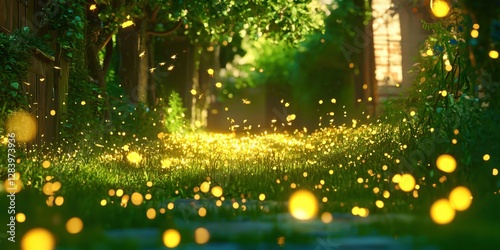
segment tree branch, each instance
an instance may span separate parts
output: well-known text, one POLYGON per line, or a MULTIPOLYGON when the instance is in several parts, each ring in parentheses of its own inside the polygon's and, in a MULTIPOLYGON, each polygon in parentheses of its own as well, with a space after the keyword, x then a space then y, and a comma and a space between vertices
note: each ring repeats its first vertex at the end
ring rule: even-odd
POLYGON ((181 21, 183 20, 180 20, 175 27, 170 30, 164 32, 148 31, 147 30, 147 34, 157 36, 166 36, 171 34, 181 26, 183 22, 181 21))

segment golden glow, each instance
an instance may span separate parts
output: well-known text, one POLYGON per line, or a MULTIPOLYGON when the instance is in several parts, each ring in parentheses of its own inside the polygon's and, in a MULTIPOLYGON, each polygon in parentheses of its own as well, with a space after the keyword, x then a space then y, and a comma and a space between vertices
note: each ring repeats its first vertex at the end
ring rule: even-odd
POLYGON ((451 222, 454 218, 456 213, 450 203, 447 199, 440 199, 433 203, 430 210, 430 214, 433 221, 438 224, 447 224, 451 222))
POLYGON ((210 233, 209 232, 206 228, 200 227, 196 229, 194 233, 195 235, 195 242, 198 244, 205 244, 209 241, 210 237, 210 233))
POLYGON ((207 213, 207 212, 206 208, 202 207, 198 210, 198 215, 201 217, 205 217, 207 213))
POLYGON ((200 190, 204 193, 208 193, 210 190, 210 184, 207 182, 203 182, 200 186, 200 190))
POLYGON ((439 18, 445 17, 446 16, 449 14, 451 7, 448 1, 446 0, 431 0, 430 5, 433 15, 439 18))
POLYGON ((379 208, 383 208, 384 206, 384 202, 381 200, 377 200, 375 203, 375 205, 379 208))
POLYGON ((131 26, 136 24, 131 20, 128 20, 126 21, 121 24, 122 28, 126 28, 131 26))
POLYGON ((147 218, 151 220, 155 219, 156 218, 156 214, 157 214, 155 209, 153 208, 149 208, 146 213, 147 218))
POLYGON ((164 245, 168 248, 174 248, 178 246, 180 244, 181 240, 181 236, 179 232, 177 230, 173 229, 168 229, 163 233, 163 237, 162 237, 164 245))
POLYGON ((401 180, 399 181, 399 185, 402 191, 406 192, 410 192, 414 189, 416 182, 414 177, 410 174, 404 174, 401 176, 401 180))
POLYGON ((17 222, 22 223, 26 221, 26 215, 23 213, 18 213, 17 212, 16 217, 17 222))
POLYGON ((490 155, 489 154, 485 154, 483 157, 484 162, 485 161, 489 161, 490 159, 490 155))
POLYGON ((445 154, 441 155, 437 158, 436 163, 437 168, 444 172, 449 173, 450 173, 454 172, 457 166, 457 165, 456 161, 454 157, 448 154, 445 154))
POLYGON ((495 50, 490 50, 488 54, 490 58, 495 59, 497 59, 499 56, 499 52, 495 50))
POLYGON ((47 168, 49 168, 51 164, 50 161, 47 160, 43 161, 42 166, 42 167, 46 169, 47 168))
POLYGON ((74 218, 69 219, 66 224, 66 229, 68 233, 72 234, 76 234, 82 231, 83 227, 83 223, 81 219, 77 217, 72 217, 74 218))
POLYGON ((326 224, 331 223, 333 221, 333 217, 331 213, 327 212, 325 212, 321 214, 321 221, 326 224))
POLYGON ((8 134, 13 133, 15 134, 15 138, 16 142, 26 143, 31 141, 36 138, 37 130, 37 123, 35 119, 32 115, 25 111, 21 110, 10 114, 7 118, 5 127, 8 134))
POLYGON ((317 215, 318 211, 318 202, 315 196, 311 191, 305 190, 298 190, 292 194, 289 200, 289 210, 292 216, 297 219, 302 220, 309 220, 313 218, 317 215))
POLYGON ((50 250, 55 249, 55 239, 52 233, 46 229, 42 228, 34 228, 25 233, 21 240, 21 250, 50 250))
POLYGON ((207 70, 207 73, 212 76, 213 76, 214 72, 215 71, 211 68, 207 70))
POLYGON ((212 195, 214 195, 216 197, 221 197, 223 193, 223 189, 219 186, 214 186, 216 187, 213 187, 211 191, 212 195))
POLYGON ((92 4, 91 6, 90 4, 89 10, 92 10, 93 11, 97 9, 96 4, 92 4))
POLYGON ((479 31, 477 30, 473 30, 470 32, 470 36, 473 38, 477 38, 479 35, 479 31))
POLYGON ((142 194, 138 193, 139 192, 134 192, 131 196, 131 200, 133 204, 137 206, 141 204, 142 204, 143 200, 143 198, 142 194))
POLYGON ((259 196, 259 200, 262 201, 264 201, 266 197, 266 195, 264 194, 260 194, 259 196))
POLYGON ((470 206, 472 202, 472 195, 469 189, 463 186, 460 186, 455 188, 450 192, 449 199, 451 205, 454 209, 458 211, 462 211, 467 210, 470 206))
POLYGON ((131 152, 127 154, 127 159, 130 163, 135 164, 139 164, 141 162, 142 158, 142 157, 139 153, 135 152, 131 152))

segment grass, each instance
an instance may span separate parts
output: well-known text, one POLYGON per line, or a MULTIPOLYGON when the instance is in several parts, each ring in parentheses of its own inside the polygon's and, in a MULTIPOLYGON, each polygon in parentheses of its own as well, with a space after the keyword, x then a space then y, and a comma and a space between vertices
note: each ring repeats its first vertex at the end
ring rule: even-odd
MULTIPOLYGON (((24 213, 27 222, 17 224, 17 239, 19 243, 23 234, 34 227, 45 227, 55 236, 58 246, 85 249, 102 247, 109 248, 133 249, 142 248, 137 242, 119 241, 105 236, 106 230, 132 228, 157 228, 162 232, 169 228, 176 228, 182 235, 182 243, 193 242, 193 229, 185 224, 209 227, 213 223, 255 221, 270 222, 276 227, 268 234, 228 234, 212 232, 211 242, 235 241, 240 243, 263 242, 275 244, 278 237, 285 236, 288 243, 316 243, 319 236, 301 233, 295 229, 287 230, 275 226, 280 224, 276 216, 289 213, 287 203, 291 194, 298 189, 310 189, 318 200, 319 209, 318 218, 324 213, 351 213, 354 207, 369 210, 368 219, 394 214, 405 214, 417 219, 405 222, 398 219, 374 220, 370 223, 353 223, 357 229, 336 235, 388 235, 392 237, 408 235, 423 240, 423 245, 427 244, 450 248, 467 243, 476 246, 489 246, 500 228, 492 219, 498 219, 497 210, 500 206, 497 190, 498 177, 491 174, 492 162, 479 161, 473 174, 467 174, 459 162, 457 172, 445 173, 435 168, 436 157, 449 151, 450 143, 436 142, 433 152, 426 152, 428 157, 409 169, 402 160, 418 147, 412 137, 418 134, 413 121, 369 120, 340 127, 326 127, 312 133, 306 133, 297 130, 293 133, 235 134, 195 133, 179 134, 162 134, 149 138, 138 138, 133 135, 114 134, 109 140, 99 140, 51 148, 48 153, 34 152, 18 154, 20 161, 16 166, 24 186, 16 196, 16 213, 24 213), (457 213, 453 222, 444 226, 433 224, 428 211, 435 200, 446 197, 452 188, 462 184, 470 189, 474 197, 471 209, 457 213), (393 178, 396 174, 409 173, 417 180, 418 190, 403 192, 393 178), (67 232, 65 223, 71 217, 79 217, 84 223, 83 231, 74 235, 67 232), (224 191, 220 198, 202 188, 207 181, 211 188, 218 186, 224 191), (383 201, 383 208, 376 207, 377 200, 383 201), (207 215, 201 216, 198 210, 203 207, 207 215), (151 219, 146 216, 155 211, 151 219), (266 199, 259 199, 263 193, 266 199)), ((8 207, 8 201, 3 194, 0 203, 1 207, 8 207)), ((6 212, 0 214, 2 221, 9 221, 6 212)), ((161 237, 150 244, 161 245, 161 237)), ((4 181, 6 172, 2 168, 4 181)))

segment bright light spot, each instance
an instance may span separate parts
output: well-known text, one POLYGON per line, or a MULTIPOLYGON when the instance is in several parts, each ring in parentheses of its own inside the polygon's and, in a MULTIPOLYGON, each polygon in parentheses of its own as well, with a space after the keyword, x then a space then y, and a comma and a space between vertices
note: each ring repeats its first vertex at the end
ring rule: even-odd
POLYGON ((309 220, 316 216, 318 212, 318 202, 315 196, 311 191, 305 190, 299 190, 292 194, 289 200, 289 210, 292 216, 300 220, 309 220))
POLYGON ((366 208, 359 208, 358 214, 359 216, 364 218, 368 216, 369 214, 369 210, 366 208))
POLYGON ((100 203, 101 206, 106 206, 107 204, 107 200, 103 199, 102 199, 100 203))
POLYGON ((122 28, 126 28, 130 26, 135 25, 133 21, 132 20, 128 20, 126 21, 121 24, 122 28))
POLYGON ((55 198, 55 204, 58 206, 62 206, 64 202, 64 197, 60 196, 59 196, 55 198))
POLYGON ((51 164, 50 161, 47 160, 43 161, 42 166, 42 167, 46 169, 47 168, 49 168, 51 164))
POLYGON ((266 197, 266 195, 262 193, 262 194, 259 195, 259 199, 260 201, 264 201, 266 197))
POLYGON ((470 34, 472 38, 477 38, 479 35, 479 31, 474 29, 475 30, 472 30, 470 34))
POLYGON ((81 101, 81 104, 82 106, 87 104, 86 103, 85 101, 81 101))
POLYGON ((193 89, 189 92, 193 95, 196 95, 197 93, 198 92, 194 89, 193 89))
POLYGON ((401 177, 399 184, 399 186, 403 192, 409 192, 413 190, 415 186, 416 182, 414 177, 410 174, 403 174, 401 177))
POLYGON ((200 190, 204 193, 206 193, 210 191, 210 184, 207 182, 203 182, 200 186, 200 190))
POLYGON ((447 154, 443 154, 438 157, 436 161, 437 168, 444 172, 449 173, 450 173, 454 172, 457 166, 456 160, 455 160, 453 156, 447 154))
POLYGON ((97 9, 96 4, 92 4, 91 6, 90 4, 89 10, 93 10, 92 11, 97 9))
POLYGON ((56 115, 56 111, 55 110, 51 110, 50 113, 51 116, 55 116, 56 115))
POLYGON ((146 213, 147 218, 151 220, 155 219, 156 217, 156 210, 153 208, 149 208, 146 213))
POLYGON ((431 56, 433 55, 433 51, 430 49, 429 48, 426 52, 426 55, 431 56))
POLYGON ((81 219, 77 217, 72 217, 74 218, 69 219, 66 224, 66 230, 71 234, 76 234, 80 232, 83 228, 83 223, 81 219))
POLYGON ((134 192, 131 196, 131 200, 133 204, 137 206, 141 204, 142 204, 143 200, 143 198, 142 194, 138 193, 139 192, 134 192))
POLYGON ((116 196, 119 197, 121 197, 124 193, 123 189, 118 189, 116 192, 116 196))
POLYGON ((497 176, 499 172, 497 168, 493 168, 492 173, 493 176, 497 176))
POLYGON ((200 227, 201 228, 197 228, 194 233, 195 235, 195 242, 198 244, 205 244, 209 241, 210 237, 210 233, 209 232, 206 228, 200 227))
POLYGON ((388 198, 390 197, 390 192, 386 190, 383 192, 383 197, 387 199, 388 198))
POLYGON ((181 240, 181 236, 179 232, 177 230, 173 229, 168 229, 163 233, 163 237, 162 237, 164 245, 168 248, 174 248, 178 246, 181 240))
POLYGON ((211 68, 207 70, 207 73, 212 76, 213 76, 214 72, 215 71, 211 68))
POLYGON ((484 162, 485 161, 489 161, 490 159, 490 155, 489 154, 485 154, 483 157, 484 162))
POLYGON ((469 189, 463 186, 459 186, 459 187, 454 188, 451 192, 449 196, 449 201, 451 205, 455 210, 459 211, 463 211, 469 208, 472 202, 472 195, 469 189))
POLYGON ((222 88, 222 83, 220 82, 218 82, 214 85, 218 88, 222 88))
POLYGON ((134 164, 138 164, 142 159, 142 157, 139 153, 135 152, 131 152, 127 154, 127 159, 130 163, 134 164))
POLYGON ((440 199, 433 203, 430 210, 430 214, 433 221, 438 224, 447 224, 451 222, 454 218, 456 213, 450 203, 447 199, 440 199))
POLYGON ((453 67, 450 65, 446 65, 445 68, 446 71, 451 71, 453 67))
POLYGON ((202 207, 198 210, 198 215, 201 217, 205 217, 207 213, 207 212, 206 208, 202 207))
POLYGON ((50 250, 55 249, 55 238, 51 232, 43 228, 35 228, 30 230, 22 237, 21 242, 21 250, 50 250))
POLYGON ((153 186, 153 182, 151 181, 149 181, 146 183, 147 187, 152 187, 153 186))
POLYGON ((497 59, 499 56, 499 52, 495 50, 490 50, 488 54, 490 58, 495 59, 497 59))
POLYGON ((325 212, 321 214, 321 221, 326 224, 331 223, 333 221, 333 217, 331 213, 327 212, 325 212))
POLYGON ((450 10, 450 4, 445 0, 431 0, 430 5, 432 12, 436 17, 441 18, 447 16, 450 10))
POLYGON ((446 90, 442 90, 441 92, 441 96, 444 97, 446 97, 448 94, 446 90))
POLYGON ((381 200, 377 200, 375 203, 375 205, 379 208, 383 208, 384 206, 384 202, 381 200))
POLYGON ((26 215, 23 213, 18 213, 17 212, 16 217, 17 222, 22 223, 26 221, 26 215))
POLYGON ((410 116, 412 116, 412 117, 416 115, 416 112, 414 111, 410 111, 410 116))
POLYGON ((14 133, 15 135, 16 142, 29 142, 33 140, 36 136, 37 130, 37 123, 35 119, 32 115, 25 111, 21 110, 11 114, 7 117, 6 126, 6 130, 7 134, 14 133))
POLYGON ((397 174, 393 176, 392 181, 394 183, 399 183, 401 180, 401 175, 399 174, 397 174))
POLYGON ((212 188, 211 191, 212 195, 214 195, 216 197, 221 197, 223 193, 223 189, 219 186, 216 186, 212 188))
POLYGON ((472 29, 479 29, 480 27, 480 25, 476 23, 475 24, 474 23, 472 27, 474 28, 472 29))

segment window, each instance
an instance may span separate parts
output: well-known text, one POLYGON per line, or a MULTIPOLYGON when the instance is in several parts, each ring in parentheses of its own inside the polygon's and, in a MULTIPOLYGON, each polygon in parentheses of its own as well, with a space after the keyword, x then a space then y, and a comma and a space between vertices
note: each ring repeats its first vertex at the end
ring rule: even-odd
POLYGON ((397 13, 391 0, 372 0, 373 18, 373 25, 375 64, 375 76, 378 86, 393 86, 401 84, 403 79, 402 68, 401 34, 399 14, 397 13))

